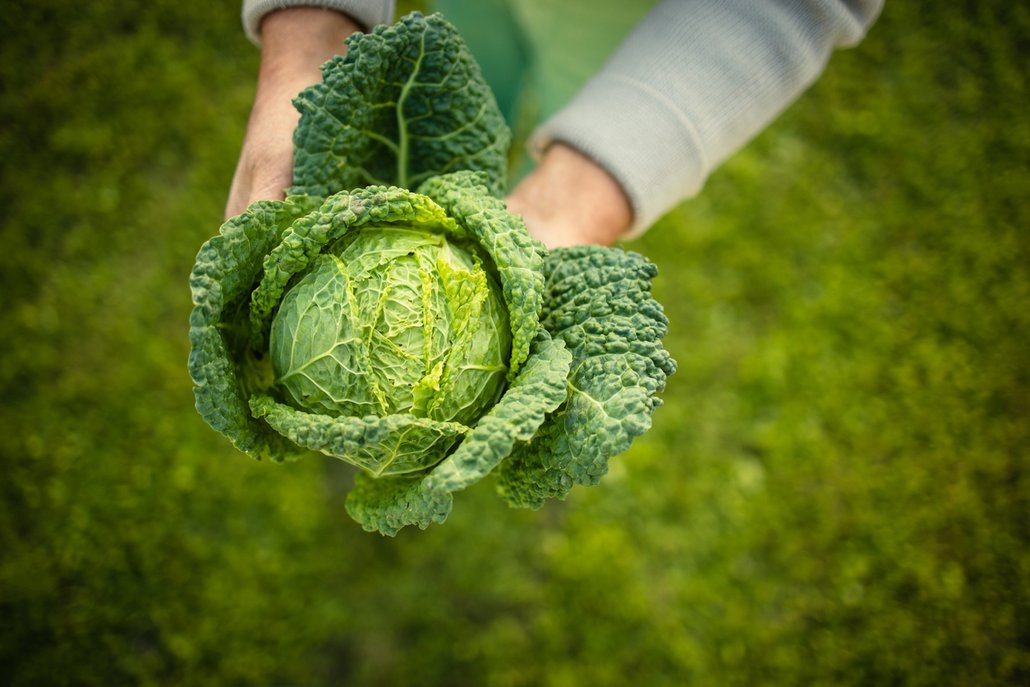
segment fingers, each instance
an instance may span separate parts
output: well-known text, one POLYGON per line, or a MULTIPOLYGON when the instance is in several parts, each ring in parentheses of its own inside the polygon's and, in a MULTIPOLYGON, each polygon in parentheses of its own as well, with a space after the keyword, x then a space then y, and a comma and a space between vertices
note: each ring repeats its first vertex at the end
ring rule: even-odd
POLYGON ((238 162, 230 188, 229 194, 224 212, 224 220, 241 213, 246 207, 250 191, 249 186, 249 180, 245 179, 244 166, 245 164, 243 156, 245 152, 241 154, 241 158, 238 162))
POLYGON ((248 205, 259 200, 282 200, 285 196, 285 190, 292 182, 293 150, 288 138, 292 131, 292 127, 287 130, 286 145, 266 145, 246 141, 231 185, 225 212, 227 218, 243 212, 248 205))

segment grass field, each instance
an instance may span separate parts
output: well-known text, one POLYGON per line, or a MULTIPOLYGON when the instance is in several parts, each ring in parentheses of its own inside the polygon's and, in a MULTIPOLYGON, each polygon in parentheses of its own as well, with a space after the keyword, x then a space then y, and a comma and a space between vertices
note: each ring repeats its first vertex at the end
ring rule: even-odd
POLYGON ((352 472, 320 456, 285 466, 255 463, 237 453, 195 414, 187 368, 188 271, 199 245, 217 230, 253 90, 258 54, 240 32, 236 2, 48 2, 20 3, 0 14, 0 333, 0 682, 12 685, 173 685, 998 685, 1030 682, 1030 481, 1030 129, 1027 64, 1030 11, 1014 2, 891 2, 863 45, 835 56, 823 78, 775 124, 713 176, 702 195, 677 209, 632 246, 660 265, 656 291, 671 320, 668 347, 680 363, 650 432, 617 461, 602 484, 535 512, 506 509, 487 482, 461 494, 448 524, 388 539, 363 533, 342 511, 352 472))

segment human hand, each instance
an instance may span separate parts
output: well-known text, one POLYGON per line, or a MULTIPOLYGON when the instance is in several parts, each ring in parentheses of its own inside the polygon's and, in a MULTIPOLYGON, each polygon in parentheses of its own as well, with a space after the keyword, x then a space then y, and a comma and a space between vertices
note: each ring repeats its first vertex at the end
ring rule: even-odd
POLYGON ((612 245, 630 229, 633 219, 632 205, 617 181, 599 165, 570 146, 559 142, 549 145, 537 167, 523 179, 506 200, 510 211, 522 216, 531 234, 551 249, 559 247, 591 244, 612 245))
POLYGON ((333 10, 309 7, 294 7, 273 12, 265 17, 261 25, 262 53, 256 94, 225 211, 226 218, 242 213, 250 203, 259 200, 284 198, 284 190, 292 181, 293 151, 292 136, 300 117, 291 101, 301 90, 321 80, 320 66, 333 55, 345 53, 344 39, 361 28, 345 15, 333 10))

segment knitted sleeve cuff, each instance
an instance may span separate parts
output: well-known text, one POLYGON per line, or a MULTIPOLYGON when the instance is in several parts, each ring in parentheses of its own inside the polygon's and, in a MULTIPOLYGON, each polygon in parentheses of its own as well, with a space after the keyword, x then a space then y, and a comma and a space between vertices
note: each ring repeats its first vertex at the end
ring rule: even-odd
POLYGON ((247 36, 255 45, 260 46, 260 27, 262 19, 268 14, 276 10, 299 6, 320 7, 336 10, 345 14, 367 30, 378 24, 388 23, 392 20, 395 9, 395 0, 244 0, 242 10, 242 23, 247 36))
POLYGON ((536 130, 530 140, 530 151, 538 158, 551 142, 560 141, 571 145, 609 172, 625 191, 633 210, 634 222, 626 238, 638 237, 669 208, 683 198, 699 192, 708 167, 695 128, 678 107, 664 95, 646 84, 622 75, 602 74, 590 81, 568 105, 536 130))

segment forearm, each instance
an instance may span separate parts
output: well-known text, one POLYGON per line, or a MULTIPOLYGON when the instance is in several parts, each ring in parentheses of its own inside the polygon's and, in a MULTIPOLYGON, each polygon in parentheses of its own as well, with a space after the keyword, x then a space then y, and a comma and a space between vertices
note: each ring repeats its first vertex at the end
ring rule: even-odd
POLYGON ((254 200, 281 198, 284 190, 292 181, 292 135, 300 116, 291 101, 300 91, 321 80, 320 66, 333 56, 345 52, 344 39, 361 28, 351 18, 333 10, 308 7, 294 7, 266 14, 259 26, 262 49, 256 94, 238 164, 233 180, 225 212, 226 217, 239 214, 254 200))
POLYGON ((261 59, 252 123, 255 115, 261 115, 270 110, 295 125, 300 116, 290 101, 304 88, 321 81, 320 66, 335 55, 345 53, 345 38, 360 30, 358 25, 348 17, 335 11, 309 7, 298 7, 273 12, 264 17, 260 29, 262 41, 261 59))
POLYGON ((325 8, 302 6, 271 12, 263 17, 259 29, 262 42, 261 77, 302 75, 314 82, 320 79, 320 65, 333 56, 343 52, 345 39, 353 33, 361 30, 359 25, 347 15, 325 8))

